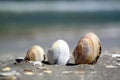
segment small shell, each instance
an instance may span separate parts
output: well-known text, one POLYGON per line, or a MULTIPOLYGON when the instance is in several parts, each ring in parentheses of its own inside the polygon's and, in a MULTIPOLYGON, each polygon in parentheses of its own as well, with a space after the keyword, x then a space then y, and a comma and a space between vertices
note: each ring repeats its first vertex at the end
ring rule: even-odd
POLYGON ((34 75, 34 74, 31 69, 24 69, 24 74, 29 75, 34 75))
POLYGON ((70 54, 69 47, 67 43, 68 42, 66 42, 63 40, 57 40, 57 41, 53 43, 52 47, 48 50, 47 57, 50 64, 54 64, 65 65, 68 61, 70 58, 70 54))
POLYGON ((112 58, 120 58, 120 54, 112 54, 112 58))
POLYGON ((74 73, 79 74, 85 74, 85 71, 74 71, 74 73))
POLYGON ((45 58, 45 53, 42 47, 41 47, 37 45, 34 46, 30 49, 28 51, 25 57, 25 60, 30 61, 43 61, 45 58))
POLYGON ((1 70, 3 71, 10 71, 12 69, 10 67, 6 67, 1 70))
POLYGON ((10 72, 6 72, 0 73, 0 76, 16 76, 20 75, 20 73, 16 71, 12 71, 10 72))
POLYGON ((118 66, 111 65, 107 65, 104 67, 109 68, 118 68, 118 66))
POLYGON ((18 57, 14 60, 18 63, 19 63, 23 61, 24 61, 24 57, 18 57))
POLYGON ((42 72, 50 74, 53 72, 49 70, 46 70, 42 72))
POLYGON ((95 64, 97 61, 101 53, 101 46, 100 41, 96 34, 95 34, 91 32, 92 33, 89 33, 83 36, 79 41, 75 49, 74 48, 73 56, 74 54, 75 63, 78 64, 95 64))
POLYGON ((33 66, 37 65, 42 66, 44 65, 40 62, 42 61, 29 61, 29 64, 30 62, 33 66))
POLYGON ((64 71, 61 73, 65 74, 69 74, 74 72, 72 71, 64 71))
POLYGON ((0 75, 0 80, 18 80, 17 76, 6 76, 0 75))

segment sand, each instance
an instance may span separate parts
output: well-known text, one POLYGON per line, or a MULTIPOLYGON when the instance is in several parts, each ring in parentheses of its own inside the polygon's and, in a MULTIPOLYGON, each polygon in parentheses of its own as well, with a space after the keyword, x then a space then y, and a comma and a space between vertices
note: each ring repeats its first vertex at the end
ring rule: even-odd
POLYGON ((43 63, 43 65, 34 65, 31 63, 22 62, 20 63, 16 63, 15 58, 16 57, 10 58, 1 58, 0 61, 0 80, 97 80, 119 80, 120 78, 120 50, 118 49, 117 49, 110 51, 106 51, 102 52, 102 54, 99 59, 97 63, 98 64, 92 65, 83 64, 79 65, 74 65, 74 61, 72 57, 68 65, 50 65, 46 63, 43 63))

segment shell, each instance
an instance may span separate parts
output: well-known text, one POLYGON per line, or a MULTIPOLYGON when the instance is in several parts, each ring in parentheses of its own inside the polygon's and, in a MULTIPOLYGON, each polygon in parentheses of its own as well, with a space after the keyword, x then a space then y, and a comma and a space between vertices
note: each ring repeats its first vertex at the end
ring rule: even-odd
POLYGON ((1 70, 3 71, 10 71, 12 69, 10 67, 6 67, 1 70))
POLYGON ((96 34, 91 32, 87 34, 82 37, 79 41, 77 45, 74 50, 73 54, 74 58, 76 64, 96 64, 97 61, 101 53, 101 45, 100 40, 96 34))
POLYGON ((34 72, 30 69, 24 69, 24 74, 29 75, 34 75, 34 72))
POLYGON ((67 43, 68 42, 66 42, 63 40, 56 40, 58 41, 54 42, 52 46, 48 51, 47 55, 48 61, 50 64, 54 64, 63 65, 67 64, 67 63, 70 58, 70 54, 69 47, 67 43))
POLYGON ((24 57, 18 57, 14 60, 18 63, 23 62, 24 61, 24 57))
POLYGON ((49 70, 46 70, 42 72, 50 74, 53 72, 49 70))
POLYGON ((43 61, 45 58, 45 53, 42 47, 41 47, 37 45, 34 46, 30 49, 28 51, 25 57, 25 60, 30 61, 43 61))

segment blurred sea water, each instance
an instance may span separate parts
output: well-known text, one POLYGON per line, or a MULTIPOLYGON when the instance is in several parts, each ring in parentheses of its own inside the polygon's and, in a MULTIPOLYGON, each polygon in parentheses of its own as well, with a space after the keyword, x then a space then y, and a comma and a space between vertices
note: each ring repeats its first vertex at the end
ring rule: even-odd
POLYGON ((7 1, 0 1, 0 53, 0 57, 7 56, 24 56, 29 48, 30 48, 34 45, 39 45, 44 48, 44 49, 47 54, 47 51, 52 44, 52 43, 58 39, 62 39, 68 42, 68 43, 70 47, 71 54, 81 36, 89 32, 95 32, 99 37, 101 41, 103 51, 118 48, 120 48, 120 35, 119 37, 120 31, 120 1, 108 0, 104 1, 92 0, 87 0, 83 1, 79 0, 75 1, 58 0, 48 1, 9 1, 5 0, 7 1))

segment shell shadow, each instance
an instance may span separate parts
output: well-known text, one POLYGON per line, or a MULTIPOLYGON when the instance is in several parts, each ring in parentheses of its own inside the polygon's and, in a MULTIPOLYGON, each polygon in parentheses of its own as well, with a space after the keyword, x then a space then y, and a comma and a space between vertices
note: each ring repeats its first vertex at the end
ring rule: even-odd
POLYGON ((74 66, 78 64, 72 63, 67 63, 66 66, 74 66))
POLYGON ((47 61, 42 61, 42 63, 49 65, 51 64, 47 61))

